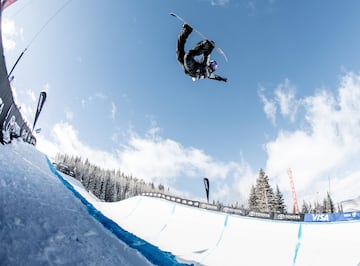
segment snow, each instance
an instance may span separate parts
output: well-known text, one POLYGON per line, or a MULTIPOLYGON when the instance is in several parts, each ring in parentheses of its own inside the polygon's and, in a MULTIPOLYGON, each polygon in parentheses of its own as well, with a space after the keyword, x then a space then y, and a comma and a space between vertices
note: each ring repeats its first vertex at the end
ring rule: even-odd
POLYGON ((14 143, 0 148, 0 262, 5 265, 25 265, 60 264, 83 265, 148 265, 152 264, 176 265, 173 255, 180 261, 202 265, 360 265, 360 254, 358 250, 360 246, 360 220, 328 223, 275 221, 234 215, 196 208, 158 198, 139 196, 118 202, 110 203, 102 202, 87 192, 77 180, 65 175, 61 175, 50 168, 44 155, 28 144, 14 143))
MULTIPOLYGON (((151 265, 158 260, 160 265, 163 260, 168 265, 177 265, 171 254, 165 253, 117 227, 99 213, 87 201, 76 196, 62 180, 58 178, 45 156, 39 152, 31 145, 14 141, 11 145, 0 146, 0 265, 151 265), (141 247, 136 249, 118 239, 120 234, 128 241, 137 242, 141 247)), ((88 199, 95 200, 93 196, 87 194, 88 199)))
POLYGON ((130 231, 164 250, 169 251, 180 259, 195 262, 204 265, 358 265, 360 258, 358 250, 360 246, 360 221, 355 221, 324 223, 307 223, 267 220, 234 215, 199 209, 158 198, 145 197, 141 196, 116 203, 97 202, 97 208, 125 229, 130 231), (147 221, 147 225, 143 226, 143 221, 147 221))

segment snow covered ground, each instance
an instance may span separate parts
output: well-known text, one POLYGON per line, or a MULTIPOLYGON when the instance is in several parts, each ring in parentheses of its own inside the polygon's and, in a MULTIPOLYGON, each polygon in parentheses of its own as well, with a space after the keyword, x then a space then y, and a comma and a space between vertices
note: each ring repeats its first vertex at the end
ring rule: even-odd
POLYGON ((27 144, 16 143, 6 146, 0 146, 0 265, 150 265, 149 261, 155 264, 170 265, 177 264, 170 252, 181 261, 205 265, 360 265, 360 221, 321 223, 305 223, 265 220, 220 213, 191 207, 157 198, 141 196, 114 203, 101 202, 87 192, 77 180, 61 174, 60 180, 50 169, 46 157, 27 144), (122 230, 124 229, 136 235, 136 237, 122 230), (121 237, 125 237, 124 242, 120 241, 121 237), (67 181, 61 182, 64 177, 67 181))
POLYGON ((10 145, 0 145, 0 265, 132 265, 152 265, 151 261, 163 261, 168 265, 177 265, 176 261, 168 254, 162 252, 158 249, 115 227, 88 204, 76 197, 52 171, 46 157, 29 144, 15 142, 10 145), (116 233, 128 237, 132 242, 136 241, 151 253, 150 260, 137 250, 117 238, 116 233), (114 233, 106 229, 105 227, 112 229, 114 233), (151 258, 152 253, 155 257, 151 258))
POLYGON ((199 209, 161 199, 141 196, 115 203, 106 203, 100 202, 96 203, 97 208, 125 229, 130 231, 142 238, 186 261, 191 261, 206 265, 317 265, 360 265, 360 221, 321 223, 307 222, 307 223, 267 220, 238 216, 199 209))

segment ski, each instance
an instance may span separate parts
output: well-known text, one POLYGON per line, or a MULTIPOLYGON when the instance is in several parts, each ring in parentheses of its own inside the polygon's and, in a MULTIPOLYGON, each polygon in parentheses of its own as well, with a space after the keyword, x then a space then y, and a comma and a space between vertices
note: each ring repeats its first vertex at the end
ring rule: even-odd
MULTIPOLYGON (((191 25, 185 21, 182 17, 172 12, 171 11, 170 15, 176 18, 184 24, 188 24, 191 25)), ((228 59, 226 55, 223 50, 219 47, 215 46, 215 48, 225 59, 227 63, 228 61, 228 59)), ((203 39, 207 39, 208 41, 208 38, 198 30, 196 28, 192 27, 195 32, 203 39)))

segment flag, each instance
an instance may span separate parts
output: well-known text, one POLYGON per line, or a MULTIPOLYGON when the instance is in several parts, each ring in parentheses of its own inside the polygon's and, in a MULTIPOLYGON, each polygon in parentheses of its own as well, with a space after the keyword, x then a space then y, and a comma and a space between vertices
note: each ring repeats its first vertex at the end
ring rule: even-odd
POLYGON ((207 200, 208 204, 209 202, 209 180, 208 178, 204 178, 204 183, 205 189, 207 200))
POLYGON ((3 10, 18 0, 2 0, 1 3, 1 10, 3 10))
POLYGON ((33 126, 33 130, 34 130, 36 122, 37 122, 39 116, 45 102, 46 98, 47 95, 45 91, 44 91, 40 92, 40 94, 39 99, 36 112, 33 126))

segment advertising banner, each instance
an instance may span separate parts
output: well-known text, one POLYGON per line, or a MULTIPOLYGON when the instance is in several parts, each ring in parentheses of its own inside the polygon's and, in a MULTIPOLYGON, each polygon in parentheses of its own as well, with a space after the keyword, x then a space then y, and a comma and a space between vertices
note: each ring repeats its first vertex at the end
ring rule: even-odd
POLYGON ((305 222, 330 222, 334 220, 333 215, 334 214, 326 213, 327 214, 321 213, 315 213, 313 214, 305 214, 304 219, 305 222))
POLYGON ((277 220, 294 221, 303 221, 304 219, 304 215, 302 214, 295 214, 291 213, 285 214, 278 213, 274 213, 274 219, 277 220))
POLYGON ((273 219, 274 215, 272 212, 262 212, 254 211, 250 211, 248 214, 248 216, 253 217, 268 219, 273 219))
POLYGON ((245 215, 245 212, 243 210, 235 208, 228 207, 224 207, 222 210, 223 212, 233 214, 241 215, 245 215))
POLYGON ((334 220, 337 221, 343 221, 356 220, 360 220, 360 212, 356 211, 352 212, 347 212, 334 214, 334 220))
POLYGON ((304 221, 307 222, 328 222, 343 221, 356 220, 360 220, 360 212, 356 211, 352 212, 335 213, 331 213, 321 214, 323 213, 315 214, 305 214, 304 221))

